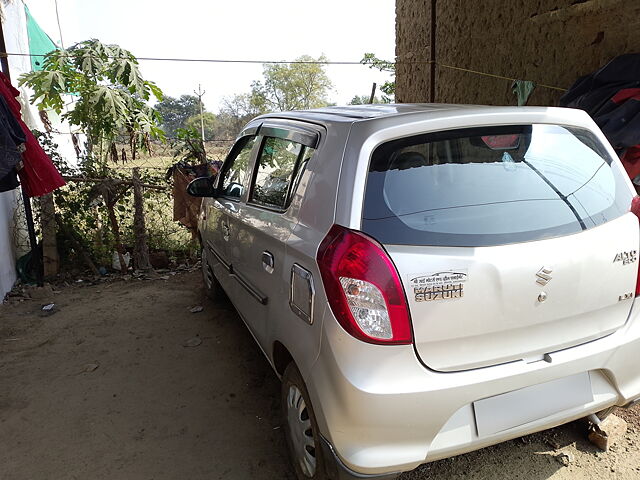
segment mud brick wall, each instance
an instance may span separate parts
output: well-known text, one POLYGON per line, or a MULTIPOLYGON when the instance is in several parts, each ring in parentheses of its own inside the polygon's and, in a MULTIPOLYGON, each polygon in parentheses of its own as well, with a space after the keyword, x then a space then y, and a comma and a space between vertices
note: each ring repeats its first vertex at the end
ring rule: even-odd
MULTIPOLYGON (((436 62, 448 65, 565 88, 569 88, 579 76, 592 72, 617 55, 640 52, 640 0, 436 0, 436 62)), ((431 0, 396 0, 396 50, 397 72, 396 99, 400 102, 429 102, 430 73, 431 0)), ((472 74, 438 66, 436 70, 436 102, 477 104, 516 105, 516 97, 511 91, 511 81, 472 74)), ((538 86, 530 98, 528 105, 556 105, 562 93, 538 86)))

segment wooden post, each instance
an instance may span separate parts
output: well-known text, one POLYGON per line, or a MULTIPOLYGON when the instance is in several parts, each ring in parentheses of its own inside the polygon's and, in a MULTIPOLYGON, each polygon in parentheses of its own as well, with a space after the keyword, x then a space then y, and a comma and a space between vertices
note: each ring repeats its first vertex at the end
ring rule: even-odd
POLYGON ((147 243, 147 237, 144 212, 144 202, 140 177, 140 172, 138 167, 133 168, 134 215, 134 234, 135 238, 134 257, 134 263, 137 269, 146 271, 152 269, 149 258, 149 251, 147 243))
POLYGON ((431 0, 431 20, 430 43, 430 92, 429 99, 430 103, 435 103, 437 94, 436 85, 436 56, 437 52, 436 48, 437 34, 436 30, 437 26, 436 16, 437 14, 437 0, 431 0))
POLYGON ((9 67, 7 55, 3 30, 2 26, 2 22, 0 20, 0 66, 3 72, 9 81, 11 81, 11 77, 9 67))
POLYGON ((43 261, 44 278, 55 276, 59 271, 59 257, 57 248, 56 233, 55 208, 53 195, 50 193, 40 198, 40 221, 42 233, 43 261))
POLYGON ((127 273, 127 266, 125 262, 124 257, 125 250, 123 245, 122 245, 119 227, 116 216, 114 207, 115 201, 111 198, 111 194, 107 196, 109 197, 105 203, 107 208, 109 220, 111 224, 112 231, 113 233, 120 265, 120 269, 122 273, 127 273))

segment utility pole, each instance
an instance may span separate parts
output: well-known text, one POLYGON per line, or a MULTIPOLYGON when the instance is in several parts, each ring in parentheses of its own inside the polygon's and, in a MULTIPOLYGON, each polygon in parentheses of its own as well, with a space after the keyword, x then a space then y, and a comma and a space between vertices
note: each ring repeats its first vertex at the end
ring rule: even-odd
POLYGON ((374 82, 372 86, 372 89, 369 100, 368 104, 372 104, 375 98, 375 94, 377 86, 378 85, 374 82))
POLYGON ((198 96, 199 102, 200 115, 201 131, 201 137, 203 144, 203 149, 204 147, 205 137, 204 128, 203 107, 202 97, 207 92, 201 90, 201 86, 199 83, 198 88, 198 92, 194 91, 194 93, 198 96))

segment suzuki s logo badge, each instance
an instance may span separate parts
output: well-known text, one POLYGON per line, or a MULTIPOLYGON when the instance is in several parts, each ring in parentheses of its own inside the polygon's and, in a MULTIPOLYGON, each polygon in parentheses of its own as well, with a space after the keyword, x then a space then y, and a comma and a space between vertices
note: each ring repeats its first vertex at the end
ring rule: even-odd
POLYGON ((539 285, 544 286, 552 279, 551 274, 553 270, 549 267, 542 267, 536 274, 537 279, 536 281, 539 285))
POLYGON ((614 258, 613 263, 620 262, 624 265, 627 265, 636 262, 637 258, 637 250, 632 250, 630 251, 625 251, 617 253, 614 258))

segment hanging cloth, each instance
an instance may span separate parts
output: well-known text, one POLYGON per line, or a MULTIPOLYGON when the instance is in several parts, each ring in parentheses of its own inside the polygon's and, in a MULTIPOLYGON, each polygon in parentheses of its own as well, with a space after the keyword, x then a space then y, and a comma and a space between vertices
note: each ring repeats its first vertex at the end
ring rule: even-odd
POLYGON ((516 95, 517 99, 518 106, 525 106, 527 103, 530 96, 533 92, 536 86, 534 82, 530 81, 522 80, 515 80, 512 85, 512 92, 516 95))
POLYGON ((21 160, 21 151, 18 147, 26 142, 26 138, 22 129, 10 110, 4 98, 0 96, 0 179, 2 179, 7 175, 14 170, 21 160))
POLYGON ((560 105, 585 110, 601 129, 620 157, 624 167, 633 183, 640 186, 640 54, 625 54, 615 58, 595 72, 579 78, 560 100, 560 105))
POLYGON ((26 4, 24 6, 26 19, 26 23, 32 71, 37 71, 42 70, 42 64, 47 53, 57 49, 56 45, 53 41, 40 27, 31 14, 26 4))
POLYGON ((44 151, 30 130, 22 120, 20 110, 20 105, 16 98, 19 94, 19 91, 13 87, 5 75, 0 72, 0 95, 3 96, 11 112, 21 127, 26 138, 25 147, 26 147, 22 157, 24 166, 18 173, 27 194, 31 197, 37 197, 49 193, 65 184, 64 180, 48 156, 44 151))
POLYGON ((186 190, 188 183, 199 176, 194 171, 192 167, 187 167, 175 166, 171 169, 173 177, 173 197, 174 201, 173 216, 173 220, 177 221, 189 229, 193 234, 196 232, 198 224, 198 217, 200 210, 202 199, 190 196, 186 190))

